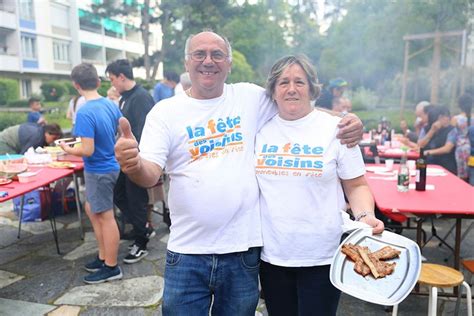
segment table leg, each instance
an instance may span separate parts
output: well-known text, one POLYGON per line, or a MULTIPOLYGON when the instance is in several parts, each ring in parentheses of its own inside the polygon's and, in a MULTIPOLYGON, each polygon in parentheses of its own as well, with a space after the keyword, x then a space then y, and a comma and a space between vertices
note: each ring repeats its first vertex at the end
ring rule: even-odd
POLYGON ((22 217, 23 213, 24 201, 25 196, 24 194, 21 198, 20 204, 19 221, 18 233, 17 237, 19 240, 20 236, 21 229, 22 217))
POLYGON ((454 259, 454 268, 458 270, 459 270, 460 266, 460 257, 461 239, 462 219, 460 218, 456 218, 456 222, 455 239, 454 259))
POLYGON ((53 209, 50 206, 49 211, 49 219, 51 226, 54 240, 56 245, 57 253, 60 254, 59 244, 58 239, 58 234, 56 225, 55 216, 53 209))
MULTIPOLYGON (((455 240, 454 255, 454 269, 459 270, 460 268, 460 257, 461 239, 462 219, 463 218, 456 218, 455 240)), ((454 295, 458 295, 459 287, 455 287, 454 290, 454 295)))
POLYGON ((75 190, 75 197, 77 209, 78 218, 80 229, 80 236, 83 241, 84 238, 84 232, 82 220, 82 207, 81 202, 79 196, 79 186, 78 179, 76 173, 73 173, 73 178, 75 190))
POLYGON ((422 250, 423 245, 424 247, 422 240, 422 229, 423 219, 421 218, 417 218, 416 221, 417 225, 416 230, 416 236, 417 244, 419 245, 420 249, 421 252, 422 250))

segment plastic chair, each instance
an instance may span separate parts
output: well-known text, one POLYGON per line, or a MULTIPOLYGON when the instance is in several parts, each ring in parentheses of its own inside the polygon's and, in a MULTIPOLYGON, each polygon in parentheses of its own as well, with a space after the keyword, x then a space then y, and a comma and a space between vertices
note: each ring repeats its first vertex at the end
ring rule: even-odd
MULTIPOLYGON (((466 291, 467 309, 468 316, 472 316, 472 296, 470 286, 464 281, 464 277, 462 273, 452 268, 437 264, 423 263, 418 283, 429 286, 429 297, 428 316, 436 316, 437 310, 437 298, 438 288, 448 288, 463 285, 466 291)), ((392 313, 392 316, 396 316, 398 313, 398 305, 394 305, 392 313)), ((458 306, 461 294, 460 293, 456 305, 456 311, 458 306)))

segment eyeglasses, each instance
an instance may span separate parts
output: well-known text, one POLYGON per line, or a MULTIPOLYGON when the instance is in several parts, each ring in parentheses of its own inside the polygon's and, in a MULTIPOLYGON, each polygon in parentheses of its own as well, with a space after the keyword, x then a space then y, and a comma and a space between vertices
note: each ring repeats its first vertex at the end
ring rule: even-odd
MULTIPOLYGON (((193 61, 202 62, 206 59, 208 55, 206 51, 199 50, 188 54, 186 55, 190 56, 193 61)), ((211 60, 217 63, 223 62, 228 56, 226 54, 219 50, 215 51, 211 51, 210 56, 211 60)))

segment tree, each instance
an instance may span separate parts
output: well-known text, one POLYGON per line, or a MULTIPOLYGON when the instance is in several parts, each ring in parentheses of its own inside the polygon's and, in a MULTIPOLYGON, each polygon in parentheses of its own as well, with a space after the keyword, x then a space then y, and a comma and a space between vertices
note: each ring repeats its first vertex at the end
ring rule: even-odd
POLYGON ((124 0, 122 6, 117 6, 117 0, 103 0, 99 3, 93 3, 91 6, 93 12, 103 18, 120 17, 125 20, 132 21, 132 18, 139 18, 140 24, 139 28, 141 33, 144 47, 144 55, 139 59, 133 62, 135 66, 144 66, 146 74, 146 80, 148 81, 155 78, 156 72, 156 68, 154 71, 152 76, 151 73, 152 63, 157 65, 161 62, 162 54, 159 50, 150 54, 150 24, 158 22, 160 20, 164 24, 164 18, 160 12, 157 0, 151 4, 149 0, 144 0, 143 4, 139 4, 134 0, 124 0))
POLYGON ((230 75, 229 75, 227 80, 229 83, 242 82, 255 82, 255 75, 253 71, 251 66, 247 62, 245 56, 237 50, 233 50, 232 70, 230 75))
MULTIPOLYGON (((387 83, 397 77, 403 68, 403 35, 430 32, 437 30, 443 31, 464 29, 467 19, 467 9, 469 0, 457 0, 449 1, 439 0, 423 1, 401 0, 395 1, 361 0, 347 2, 344 7, 346 13, 342 18, 333 21, 329 29, 320 61, 321 72, 328 78, 342 76, 351 82, 354 87, 363 86, 378 91, 380 95, 386 94, 387 83)), ((432 54, 429 50, 413 59, 413 66, 427 66, 431 64, 432 54)), ((414 45, 413 50, 423 47, 426 43, 421 42, 414 45)), ((443 67, 449 67, 451 63, 445 63, 443 67)), ((453 54, 446 50, 445 54, 453 54)))

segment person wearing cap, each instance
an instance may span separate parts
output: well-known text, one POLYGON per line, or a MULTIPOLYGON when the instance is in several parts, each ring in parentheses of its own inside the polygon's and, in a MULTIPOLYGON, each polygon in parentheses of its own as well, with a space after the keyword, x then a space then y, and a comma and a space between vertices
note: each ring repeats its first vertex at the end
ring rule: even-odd
POLYGON ((323 90, 321 95, 316 101, 316 106, 328 109, 332 109, 332 102, 333 98, 338 97, 342 97, 345 90, 348 84, 344 79, 340 78, 335 78, 337 79, 330 80, 329 84, 327 88, 323 90))

